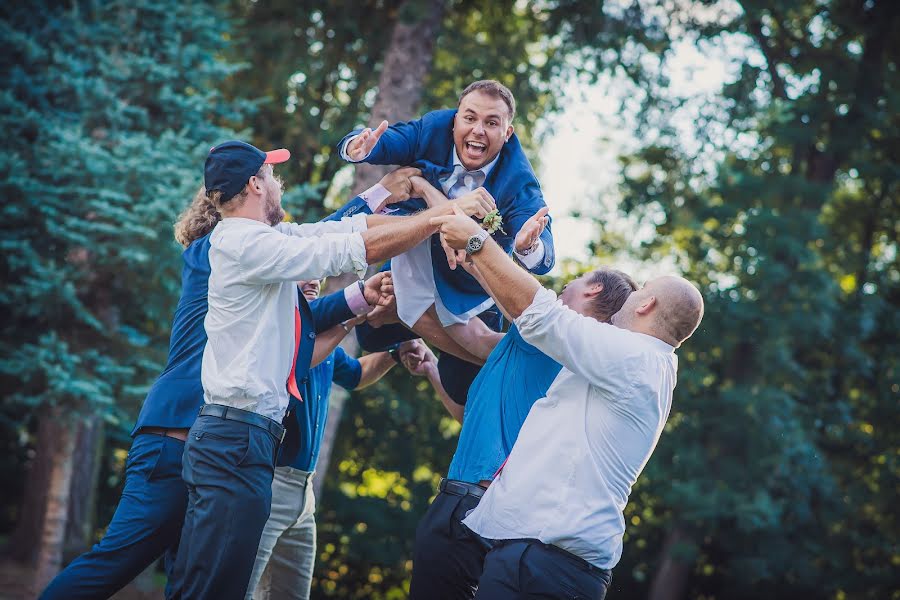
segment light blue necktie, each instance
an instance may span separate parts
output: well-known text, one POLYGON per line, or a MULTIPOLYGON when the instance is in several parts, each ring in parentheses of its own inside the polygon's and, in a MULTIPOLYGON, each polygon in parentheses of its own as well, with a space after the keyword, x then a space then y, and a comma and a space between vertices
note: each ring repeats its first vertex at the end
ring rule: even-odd
POLYGON ((447 192, 448 198, 454 199, 482 186, 486 177, 484 172, 480 169, 473 171, 467 171, 462 164, 455 165, 453 173, 450 177, 456 177, 456 180, 447 192))

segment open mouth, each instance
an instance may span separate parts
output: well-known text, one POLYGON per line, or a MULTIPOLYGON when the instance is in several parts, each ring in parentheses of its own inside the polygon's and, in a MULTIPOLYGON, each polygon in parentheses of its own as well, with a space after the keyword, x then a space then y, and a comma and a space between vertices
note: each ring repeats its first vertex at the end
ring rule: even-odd
POLYGON ((466 153, 474 157, 481 157, 485 154, 487 149, 487 145, 480 142, 469 141, 465 143, 466 153))

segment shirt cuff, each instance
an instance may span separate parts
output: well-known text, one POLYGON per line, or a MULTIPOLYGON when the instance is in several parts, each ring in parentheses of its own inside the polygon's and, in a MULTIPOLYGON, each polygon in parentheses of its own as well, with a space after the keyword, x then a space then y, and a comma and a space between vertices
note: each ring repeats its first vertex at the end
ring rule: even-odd
POLYGON ((350 143, 358 137, 358 135, 347 140, 343 145, 341 149, 340 154, 341 158, 349 162, 353 163, 357 163, 364 162, 368 157, 370 153, 358 161, 352 160, 347 153, 346 150, 350 143))
POLYGON ((368 216, 363 213, 357 213, 349 218, 351 227, 350 232, 353 233, 360 233, 368 230, 368 226, 366 216, 368 216))
POLYGON ((517 258, 526 268, 530 270, 537 266, 543 260, 545 249, 542 241, 539 237, 534 251, 526 255, 523 255, 518 252, 514 252, 517 258))
POLYGON ((373 214, 378 214, 384 209, 386 200, 390 197, 391 193, 389 190, 379 183, 377 183, 361 193, 360 196, 367 204, 373 214))
POLYGON ((344 289, 344 296, 350 310, 357 316, 366 314, 371 311, 373 307, 368 304, 358 282, 354 282, 345 288, 344 289))
POLYGON ((359 279, 363 279, 365 275, 368 266, 366 262, 366 246, 361 234, 357 232, 350 234, 349 240, 350 258, 352 262, 353 270, 357 275, 359 279))

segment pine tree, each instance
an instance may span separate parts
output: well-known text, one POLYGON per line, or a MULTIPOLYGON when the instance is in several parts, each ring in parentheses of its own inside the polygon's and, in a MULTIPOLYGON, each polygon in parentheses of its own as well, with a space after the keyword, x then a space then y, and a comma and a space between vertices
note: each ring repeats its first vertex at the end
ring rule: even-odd
POLYGON ((0 297, 4 313, 0 372, 6 409, 46 423, 36 429, 54 438, 37 437, 30 482, 13 547, 23 559, 41 557, 40 578, 50 577, 58 563, 62 533, 47 529, 65 528, 67 485, 56 479, 71 472, 71 447, 77 420, 98 416, 115 425, 134 409, 164 359, 169 325, 179 286, 178 248, 173 240, 171 224, 201 182, 203 157, 212 145, 232 135, 221 124, 239 121, 248 105, 238 101, 224 102, 217 88, 236 68, 218 58, 227 41, 228 22, 209 4, 150 0, 5 3, 0 12, 0 34, 5 46, 0 71, 0 119, 6 138, 0 165, 4 285, 0 297), (49 489, 55 492, 49 500, 39 492, 49 489))

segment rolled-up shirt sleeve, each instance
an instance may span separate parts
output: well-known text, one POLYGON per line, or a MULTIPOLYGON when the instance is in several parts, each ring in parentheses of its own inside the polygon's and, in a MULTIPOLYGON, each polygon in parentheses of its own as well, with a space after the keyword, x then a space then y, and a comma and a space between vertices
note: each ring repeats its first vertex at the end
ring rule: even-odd
POLYGON ((365 214, 360 213, 347 218, 329 221, 323 221, 312 223, 295 223, 283 222, 274 226, 274 229, 286 235, 294 237, 304 237, 319 236, 332 233, 350 233, 366 231, 368 227, 365 214))
POLYGON ((238 260, 243 275, 248 282, 263 284, 287 281, 318 279, 347 272, 354 272, 362 279, 367 268, 365 243, 360 232, 344 233, 325 233, 311 237, 286 235, 275 228, 254 231, 241 245, 241 251, 238 260))
POLYGON ((621 367, 623 357, 631 353, 633 347, 638 353, 641 349, 635 346, 633 333, 576 312, 564 305, 553 291, 541 288, 536 294, 532 303, 515 321, 522 338, 573 372, 584 377, 594 385, 607 389, 619 389, 628 383, 621 367))

